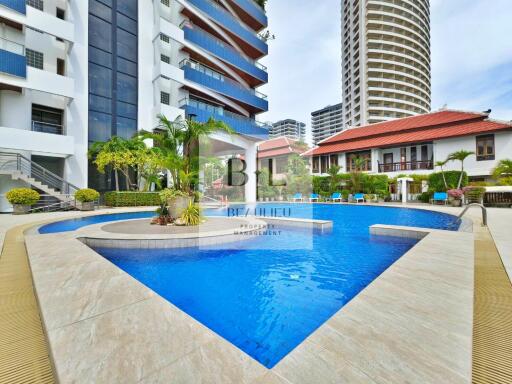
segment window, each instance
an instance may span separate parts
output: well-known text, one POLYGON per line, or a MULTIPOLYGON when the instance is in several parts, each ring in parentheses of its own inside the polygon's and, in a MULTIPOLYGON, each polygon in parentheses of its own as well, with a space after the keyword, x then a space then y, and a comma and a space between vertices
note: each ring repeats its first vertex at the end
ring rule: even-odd
POLYGON ((63 110, 53 108, 40 105, 32 104, 32 129, 33 131, 49 133, 56 134, 63 134, 63 110))
POLYGON ((287 172, 287 164, 288 166, 287 158, 285 157, 280 157, 276 159, 276 173, 279 174, 283 174, 287 172))
POLYGON ((65 12, 64 10, 60 8, 56 8, 56 17, 60 19, 65 20, 65 12))
POLYGON ((44 7, 44 3, 43 0, 27 0, 26 3, 28 5, 39 10, 43 11, 44 7))
POLYGON ((421 148, 421 160, 424 162, 428 161, 428 147, 427 145, 423 145, 421 148))
POLYGON ((57 74, 63 76, 65 76, 65 62, 63 59, 57 58, 57 74))
POLYGON ((321 173, 327 173, 329 166, 329 156, 321 156, 321 173))
POLYGON ((165 6, 169 7, 170 5, 170 0, 161 0, 161 4, 163 4, 165 6))
POLYGON ((476 136, 476 153, 477 161, 495 160, 495 142, 494 135, 484 135, 482 136, 476 136))
POLYGON ((43 69, 44 57, 43 53, 32 50, 27 48, 26 51, 26 55, 27 65, 35 68, 42 69, 43 69))
POLYGON ((166 105, 170 105, 170 94, 165 92, 161 92, 161 103, 166 105))
POLYGON ((161 61, 165 63, 170 64, 170 57, 166 55, 162 54, 161 55, 161 61))
POLYGON ((162 33, 160 33, 160 39, 165 42, 168 43, 170 42, 170 40, 169 36, 166 35, 162 33))
POLYGON ((313 173, 319 173, 319 167, 320 163, 318 155, 317 157, 313 157, 312 163, 313 173))
POLYGON ((339 165, 338 164, 338 155, 331 155, 330 158, 330 167, 335 166, 339 165))
POLYGON ((350 153, 346 155, 346 168, 348 172, 355 171, 355 170, 362 171, 371 171, 371 151, 366 151, 364 152, 354 153, 350 153), (356 163, 356 159, 362 159, 360 166, 356 163))

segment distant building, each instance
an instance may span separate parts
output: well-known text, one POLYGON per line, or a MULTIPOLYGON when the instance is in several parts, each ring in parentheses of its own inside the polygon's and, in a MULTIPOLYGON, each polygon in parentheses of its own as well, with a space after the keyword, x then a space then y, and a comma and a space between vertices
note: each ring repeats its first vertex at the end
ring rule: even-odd
POLYGON ((319 110, 311 112, 311 117, 313 144, 317 145, 322 140, 327 138, 339 132, 343 129, 343 110, 342 103, 339 104, 328 106, 319 110))
POLYGON ((277 122, 273 124, 271 129, 269 133, 269 138, 286 137, 293 140, 301 141, 305 141, 306 131, 306 124, 292 119, 286 119, 277 122))

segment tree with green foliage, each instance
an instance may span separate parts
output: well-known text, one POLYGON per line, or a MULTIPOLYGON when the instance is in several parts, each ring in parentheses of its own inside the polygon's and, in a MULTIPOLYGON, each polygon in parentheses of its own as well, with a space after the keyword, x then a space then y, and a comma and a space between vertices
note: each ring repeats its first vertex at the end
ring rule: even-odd
POLYGON ((460 161, 461 163, 461 171, 459 179, 457 186, 457 189, 461 189, 464 171, 464 161, 470 156, 475 154, 475 152, 473 151, 472 151, 461 150, 454 152, 448 156, 448 160, 455 161, 460 161))
POLYGON ((305 195, 311 193, 312 189, 312 177, 310 173, 309 168, 308 161, 302 157, 296 154, 292 154, 288 159, 287 170, 287 188, 289 193, 301 193, 305 195))
POLYGON ((498 165, 494 168, 493 173, 493 177, 497 180, 499 184, 504 185, 512 185, 512 160, 508 159, 504 159, 499 161, 498 165))
POLYGON ((332 165, 328 170, 327 172, 329 176, 329 193, 332 194, 338 192, 339 192, 339 188, 342 178, 340 174, 340 169, 341 171, 342 167, 338 165, 332 165))
POLYGON ((364 177, 363 170, 366 164, 366 160, 360 157, 356 157, 353 161, 353 168, 350 173, 351 185, 351 189, 352 193, 360 193, 364 177))
POLYGON ((446 180, 445 174, 444 171, 444 167, 448 162, 448 160, 444 160, 446 161, 437 161, 435 164, 436 167, 440 167, 441 171, 441 173, 444 183, 446 191, 447 189, 448 191, 448 186, 446 180))

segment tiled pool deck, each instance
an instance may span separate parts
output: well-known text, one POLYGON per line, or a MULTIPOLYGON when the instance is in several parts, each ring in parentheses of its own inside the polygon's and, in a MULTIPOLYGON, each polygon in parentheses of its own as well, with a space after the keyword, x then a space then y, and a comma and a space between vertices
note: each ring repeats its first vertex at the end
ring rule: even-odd
MULTIPOLYGON (((26 235, 26 241, 34 282, 57 376, 61 382, 225 383, 398 383, 402 382, 441 383, 470 383, 471 374, 474 262, 474 234, 465 232, 433 231, 344 307, 270 371, 123 272, 76 239, 73 233, 53 235, 26 235)), ((512 239, 510 226, 512 210, 490 210, 490 228, 499 250, 511 249, 512 239)), ((8 217, 9 224, 0 215, 0 228, 8 228, 30 221, 45 220, 43 215, 8 217)), ((48 216, 53 218, 77 216, 67 213, 48 216)), ((435 209, 454 213, 457 209, 437 207, 435 209)))

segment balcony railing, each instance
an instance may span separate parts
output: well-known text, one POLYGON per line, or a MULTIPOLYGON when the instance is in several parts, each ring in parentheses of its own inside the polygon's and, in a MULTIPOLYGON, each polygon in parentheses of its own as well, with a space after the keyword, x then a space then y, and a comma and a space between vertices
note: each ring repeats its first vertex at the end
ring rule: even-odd
POLYGON ((226 111, 219 107, 191 99, 185 98, 180 103, 180 107, 185 110, 186 115, 189 116, 193 115, 196 120, 201 122, 205 122, 212 118, 222 121, 230 127, 237 133, 250 136, 256 137, 259 139, 264 140, 268 139, 269 127, 264 124, 249 118, 226 111))
POLYGON ((0 6, 3 6, 11 9, 23 14, 26 14, 26 0, 0 0, 0 6))
POLYGON ((2 38, 0 38, 0 72, 1 72, 20 77, 26 78, 26 63, 25 50, 24 46, 15 42, 2 38))
POLYGON ((264 26, 268 26, 268 20, 264 9, 258 4, 253 0, 234 0, 235 3, 246 12, 254 18, 264 26))
POLYGON ((187 0, 193 5, 200 10, 213 19, 219 24, 227 29, 248 43, 259 51, 264 55, 268 54, 268 44, 260 38, 256 33, 245 26, 230 13, 219 5, 210 0, 187 0))
POLYGON ((37 132, 47 133, 54 134, 62 135, 63 133, 63 126, 61 125, 43 122, 37 121, 32 121, 32 131, 37 132))
POLYGON ((226 43, 198 27, 196 26, 184 25, 183 27, 185 39, 195 44, 209 52, 220 59, 234 66, 265 83, 268 82, 268 75, 266 67, 257 62, 246 59, 237 51, 226 43))
POLYGON ((188 60, 183 60, 179 67, 184 70, 185 78, 194 82, 205 86, 228 97, 230 97, 243 102, 261 110, 262 111, 268 111, 268 103, 266 95, 264 95, 252 89, 245 88, 235 81, 197 63, 191 62, 188 60))
POLYGON ((433 161, 428 160, 426 161, 414 161, 391 163, 379 163, 378 170, 379 168, 379 173, 390 172, 410 171, 419 170, 434 170, 433 161))

